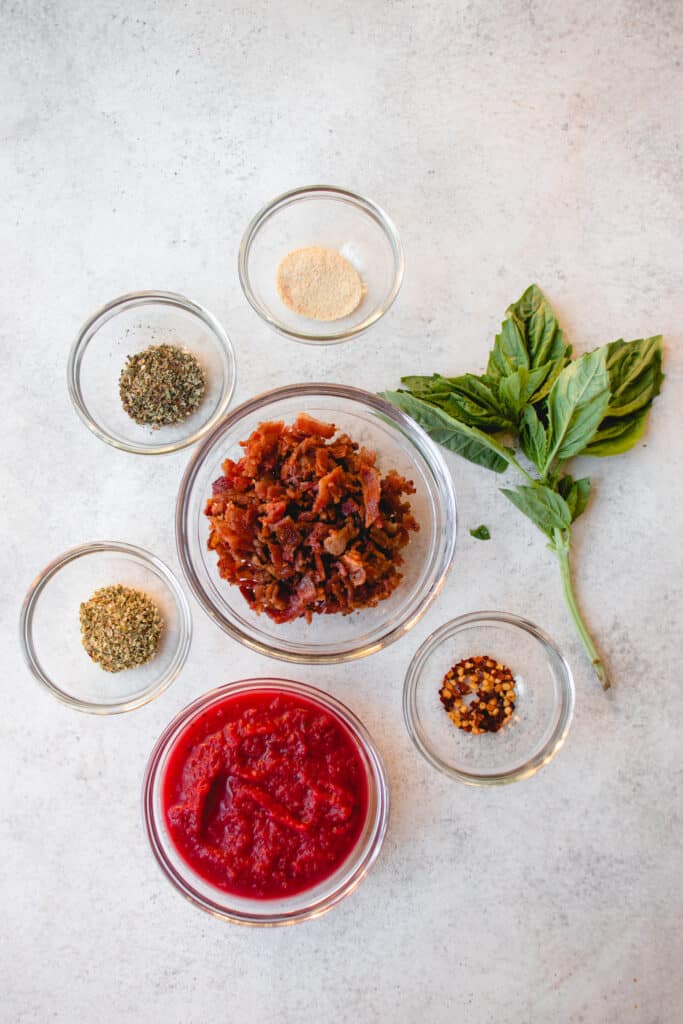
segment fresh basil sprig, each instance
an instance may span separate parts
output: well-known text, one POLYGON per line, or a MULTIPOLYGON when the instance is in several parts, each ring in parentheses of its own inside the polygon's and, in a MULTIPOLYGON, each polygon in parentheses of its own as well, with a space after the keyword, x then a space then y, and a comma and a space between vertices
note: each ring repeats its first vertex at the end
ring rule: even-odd
POLYGON ((501 488, 503 494, 545 534, 559 561, 564 595, 580 637, 605 690, 611 683, 577 604, 570 574, 571 524, 585 511, 592 487, 588 478, 574 479, 566 470, 567 460, 579 455, 607 456, 628 451, 642 437, 651 405, 663 382, 661 335, 627 342, 621 339, 574 359, 550 305, 537 285, 532 285, 509 307, 488 359, 486 373, 446 377, 439 375, 402 377, 402 390, 384 392, 382 396, 412 416, 437 442, 477 464, 502 474, 510 465, 524 477, 525 483, 512 488, 501 488), (528 471, 516 456, 521 453, 528 461, 528 471))

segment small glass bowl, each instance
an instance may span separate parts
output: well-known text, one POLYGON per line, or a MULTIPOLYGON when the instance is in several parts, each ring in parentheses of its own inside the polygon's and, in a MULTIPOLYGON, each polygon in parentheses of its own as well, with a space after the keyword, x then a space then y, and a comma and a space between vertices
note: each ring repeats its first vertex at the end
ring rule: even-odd
POLYGON ((176 510, 176 534, 179 558, 185 577, 201 606, 220 628, 248 647, 275 658, 296 663, 331 663, 351 660, 374 653, 402 636, 419 620, 442 587, 454 553, 456 530, 456 507, 452 480, 438 447, 410 417, 374 394, 354 388, 331 384, 300 384, 269 391, 234 409, 194 453, 181 483, 176 510), (219 577, 216 552, 208 550, 209 522, 203 511, 213 482, 222 475, 221 466, 225 458, 239 459, 244 452, 239 446, 262 421, 283 420, 289 424, 303 411, 323 421, 332 422, 355 441, 377 453, 380 472, 393 468, 413 482, 417 492, 408 499, 420 527, 403 550, 402 580, 391 596, 372 608, 364 608, 349 615, 314 615, 311 624, 302 619, 280 625, 251 609, 237 587, 219 577))
POLYGON ((259 211, 247 227, 240 246, 238 269, 241 284, 246 298, 262 319, 280 334, 297 341, 312 344, 343 342, 361 334, 378 321, 391 306, 400 288, 404 270, 403 250, 396 227, 384 211, 373 202, 345 189, 332 186, 317 185, 298 188, 278 196, 259 211), (281 300, 276 287, 276 271, 282 259, 293 250, 311 246, 320 246, 336 250, 354 266, 362 280, 364 288, 361 304, 350 315, 334 321, 322 322, 304 317, 289 309, 281 300))
POLYGON ((33 582, 23 602, 20 619, 20 637, 24 658, 33 675, 60 701, 78 710, 103 715, 131 711, 155 699, 173 682, 184 664, 190 647, 192 624, 188 602, 176 578, 161 560, 143 549, 119 542, 95 542, 70 549, 48 565, 33 582), (163 617, 163 628, 157 652, 148 663, 126 671, 110 673, 91 660, 82 645, 79 618, 80 604, 90 598, 98 588, 119 584, 142 590, 155 601, 163 617))
POLYGON ((574 684, 569 666, 552 641, 543 631, 525 619, 501 612, 477 612, 460 617, 447 623, 426 639, 413 657, 405 679, 403 705, 405 723, 415 746, 431 765, 466 784, 483 786, 512 782, 530 777, 553 758, 564 742, 571 722, 574 706, 574 684), (470 734, 456 727, 445 712, 439 697, 442 680, 449 669, 461 660, 475 655, 489 655, 510 668, 515 679, 516 705, 512 719, 496 733, 470 734))
POLYGON ((235 387, 235 358, 230 339, 216 318, 201 306, 178 294, 161 291, 140 291, 114 299, 99 310, 83 325, 71 349, 67 371, 69 393, 77 413, 89 429, 103 441, 123 451, 148 455, 171 453, 195 443, 214 427, 227 410, 235 387), (204 370, 207 391, 195 413, 178 423, 155 429, 137 423, 124 411, 119 394, 119 378, 127 357, 152 345, 166 343, 190 350, 204 370))
POLYGON ((233 923, 271 926, 292 924, 320 916, 354 891, 367 874, 379 855, 387 829, 390 805, 389 784, 381 755, 373 739, 361 721, 343 704, 328 694, 310 685, 277 678, 259 678, 237 681, 212 690, 189 705, 172 720, 159 738, 149 759, 143 784, 143 813, 145 826, 152 851, 164 874, 177 890, 191 902, 214 916, 233 923), (177 851, 166 826, 162 802, 162 789, 169 757, 179 737, 193 718, 229 697, 265 690, 298 695, 320 706, 342 723, 356 746, 366 770, 368 806, 364 828, 353 850, 334 873, 317 885, 288 897, 264 899, 252 899, 227 893, 200 877, 177 851))

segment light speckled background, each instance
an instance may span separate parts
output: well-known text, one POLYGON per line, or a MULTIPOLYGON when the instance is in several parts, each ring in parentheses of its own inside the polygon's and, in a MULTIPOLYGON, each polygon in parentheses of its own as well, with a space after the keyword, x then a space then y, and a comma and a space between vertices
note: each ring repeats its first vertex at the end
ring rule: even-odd
POLYGON ((2 307, 0 393, 4 431, 1 597, 3 629, 1 979, 2 1022, 413 1021, 674 1023, 681 1013, 681 549, 681 262, 680 3, 505 2, 188 3, 2 2, 0 27, 2 307), (34 572, 69 545, 109 536, 148 546, 176 567, 172 522, 176 487, 188 454, 148 461, 109 450, 81 427, 65 392, 65 361, 74 332, 94 307, 127 290, 156 286, 185 292, 214 310, 233 336, 239 365, 238 401, 275 384, 317 378, 387 387, 408 371, 479 369, 504 309, 532 279, 544 286, 576 348, 663 331, 669 377, 644 445, 617 460, 590 461, 596 499, 576 530, 578 587, 618 685, 608 698, 599 693, 564 612, 555 567, 541 540, 497 492, 494 476, 452 458, 463 527, 455 567, 442 598, 407 639, 368 662, 296 673, 347 700, 376 734, 388 761, 395 807, 383 857, 356 895, 322 920, 290 930, 241 930, 213 920, 183 902, 159 875, 140 827, 139 789, 146 755, 161 728, 178 709, 214 683, 284 667, 229 643, 193 604, 196 636, 186 670, 164 698, 135 714, 102 721, 63 709, 32 681, 19 659, 15 632, 20 599, 34 572), (399 712, 404 668, 420 641, 447 617, 484 606, 523 612, 556 636, 573 665, 579 695, 573 731, 558 759, 529 783, 491 791, 468 790, 432 772, 411 748, 399 712), (390 314, 369 336, 327 351, 288 344, 261 325, 240 294, 235 255, 246 218, 284 188, 315 181, 345 184, 381 201, 401 228, 408 260, 404 289, 390 314), (485 520, 493 541, 474 542, 466 530, 485 520))

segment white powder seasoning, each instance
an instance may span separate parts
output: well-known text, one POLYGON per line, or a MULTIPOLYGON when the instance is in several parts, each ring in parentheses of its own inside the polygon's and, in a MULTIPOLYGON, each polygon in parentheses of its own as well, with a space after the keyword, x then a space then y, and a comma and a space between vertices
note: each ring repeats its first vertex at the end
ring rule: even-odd
POLYGON ((320 321, 334 321, 349 315, 359 306, 363 293, 363 284, 355 267, 336 250, 315 246, 292 251, 280 262, 276 274, 276 286, 283 303, 298 314, 320 321))

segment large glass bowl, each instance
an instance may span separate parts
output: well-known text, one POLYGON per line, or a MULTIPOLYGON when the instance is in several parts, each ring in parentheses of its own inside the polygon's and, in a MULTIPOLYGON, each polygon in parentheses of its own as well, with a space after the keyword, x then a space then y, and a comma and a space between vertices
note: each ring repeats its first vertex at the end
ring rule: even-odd
POLYGON ((217 917, 235 923, 270 926, 291 924, 320 916, 356 889, 379 855, 388 825, 390 799, 388 780, 380 753, 373 739, 359 719, 343 704, 328 694, 309 685, 276 678, 240 680, 213 690, 198 699, 178 714, 160 736, 149 759, 143 785, 143 812, 146 831, 154 855, 164 874, 177 890, 195 905, 217 917), (264 899, 247 898, 228 893, 200 877, 179 854, 166 825, 162 801, 163 785, 169 758, 180 736, 192 720, 229 697, 273 690, 303 697, 309 702, 320 705, 342 725, 359 752, 366 774, 368 805, 364 826, 355 846, 332 875, 311 888, 287 897, 264 899))
POLYGON ((189 604, 175 576, 161 560, 149 552, 122 542, 94 542, 71 549, 58 557, 42 570, 32 583, 23 603, 20 620, 20 636, 24 658, 33 675, 61 702, 81 711, 104 715, 134 710, 154 699, 167 689, 182 669, 189 651, 192 629, 189 604), (126 671, 109 673, 92 661, 82 646, 79 617, 80 603, 89 600, 97 589, 119 583, 144 592, 154 600, 164 621, 157 653, 149 662, 126 671))
POLYGON ((426 639, 413 657, 405 679, 403 706, 405 722, 415 746, 431 765, 463 783, 481 786, 514 782, 531 776, 552 759, 564 743, 572 718, 574 706, 574 684, 569 666, 549 636, 528 620, 503 612, 475 612, 448 622, 426 639), (439 698, 441 682, 448 670, 462 660, 477 655, 487 655, 508 666, 515 679, 516 702, 512 719, 497 732, 474 735, 456 727, 446 713, 439 698))
POLYGON ((441 588, 453 556, 456 533, 456 513, 453 483, 440 451, 423 430, 410 417, 377 396, 353 387, 329 384, 299 384, 263 393, 232 411, 195 452, 181 482, 176 511, 177 542, 180 561, 187 580, 199 603, 220 628, 247 646, 266 655, 291 662, 334 663, 375 653, 403 635, 418 621, 441 588), (243 452, 239 446, 262 421, 283 420, 289 424, 303 411, 321 420, 331 422, 362 445, 377 452, 379 470, 384 473, 393 468, 413 482, 417 492, 409 498, 420 527, 403 550, 403 579, 392 595, 373 608, 365 608, 349 615, 314 615, 311 624, 302 619, 280 625, 252 611, 236 586, 231 586, 218 575, 216 554, 207 547, 209 528, 204 509, 213 481, 221 476, 221 463, 228 457, 238 459, 243 452))
POLYGON ((198 304, 176 293, 160 291, 140 291, 115 299, 94 313, 82 327, 71 349, 67 371, 69 393, 77 413, 88 428, 101 440, 121 450, 137 454, 153 455, 174 452, 197 442, 220 420, 227 410, 235 387, 235 357, 229 337, 214 316, 198 304), (205 391, 202 401, 193 414, 177 423, 156 429, 136 423, 124 410, 119 393, 119 376, 128 357, 152 345, 169 344, 188 350, 195 356, 205 374, 205 391))
POLYGON ((404 266, 403 249, 394 223, 376 203, 348 190, 333 186, 318 185, 298 188, 276 197, 259 211, 246 228, 240 247, 238 269, 243 292, 253 308, 269 326, 282 335, 297 341, 312 344, 328 344, 346 341, 364 332, 385 314, 397 296, 402 281, 404 266), (276 273, 280 262, 290 251, 313 246, 335 249, 355 267, 363 283, 363 297, 355 311, 340 319, 326 322, 309 319, 291 310, 282 302, 276 287, 276 273))

